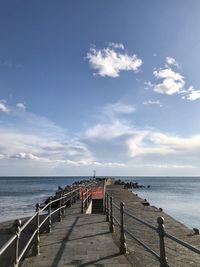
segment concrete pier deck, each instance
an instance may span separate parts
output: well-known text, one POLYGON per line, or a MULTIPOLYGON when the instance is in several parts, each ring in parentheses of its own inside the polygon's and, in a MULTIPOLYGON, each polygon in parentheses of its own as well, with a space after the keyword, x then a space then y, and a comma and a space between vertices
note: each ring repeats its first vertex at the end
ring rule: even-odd
POLYGON ((109 231, 108 223, 105 220, 105 216, 100 214, 81 214, 80 211, 81 203, 77 202, 70 208, 66 210, 66 215, 61 223, 57 223, 52 226, 52 233, 41 235, 40 250, 41 252, 39 256, 30 257, 25 260, 22 266, 25 267, 44 267, 83 266, 97 266, 101 267, 105 266, 112 267, 126 267, 131 266, 125 256, 119 254, 119 249, 113 241, 112 235, 109 231))
MULTIPOLYGON (((125 204, 125 207, 127 211, 131 213, 135 216, 157 227, 157 218, 161 216, 165 218, 165 227, 166 231, 178 238, 181 239, 198 248, 200 248, 200 235, 196 235, 192 234, 192 229, 188 229, 187 227, 164 212, 155 207, 151 206, 146 206, 141 203, 145 201, 131 192, 129 192, 122 187, 124 186, 111 185, 107 187, 107 193, 113 196, 113 201, 119 204, 122 200, 125 204)), ((165 237, 166 251, 166 255, 168 259, 169 265, 175 267, 200 267, 200 255, 197 254, 172 241, 165 237)), ((137 267, 158 267, 161 265, 156 258, 151 254, 135 240, 126 235, 127 236, 128 256, 132 263, 137 267)), ((154 231, 140 223, 134 220, 127 216, 125 216, 125 227, 139 239, 141 240, 152 249, 159 254, 159 243, 158 234, 154 231)), ((120 215, 114 207, 114 213, 116 217, 120 218, 120 215)), ((119 229, 116 226, 116 236, 119 229)), ((120 238, 117 236, 116 240, 120 238)))

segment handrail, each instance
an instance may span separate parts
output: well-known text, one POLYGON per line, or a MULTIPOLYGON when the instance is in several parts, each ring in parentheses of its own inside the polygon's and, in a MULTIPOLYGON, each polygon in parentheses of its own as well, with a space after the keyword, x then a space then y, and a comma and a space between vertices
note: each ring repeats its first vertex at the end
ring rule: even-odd
POLYGON ((63 220, 62 219, 63 213, 64 208, 66 208, 66 204, 70 201, 70 206, 78 197, 79 199, 80 189, 84 186, 87 190, 86 192, 87 194, 90 190, 90 194, 87 195, 86 200, 90 198, 91 197, 91 188, 90 187, 94 184, 94 180, 93 182, 86 184, 82 184, 78 185, 78 187, 66 193, 64 192, 60 192, 60 196, 55 199, 51 200, 53 199, 50 197, 48 203, 40 209, 40 204, 36 204, 36 211, 22 226, 20 220, 16 220, 15 222, 16 232, 0 249, 0 256, 4 253, 13 242, 15 242, 15 262, 13 263, 15 267, 18 267, 20 262, 32 241, 37 234, 36 247, 36 252, 37 256, 39 253, 39 236, 40 230, 43 224, 48 220, 49 233, 50 231, 51 233, 51 216, 56 213, 59 212, 59 221, 63 220), (37 218, 37 226, 36 228, 29 238, 24 248, 19 252, 19 244, 20 236, 21 234, 28 225, 36 218, 37 218), (48 208, 48 212, 45 216, 44 218, 40 223, 40 216, 43 211, 47 210, 48 208), (52 205, 52 204, 56 204, 54 203, 59 203, 59 207, 51 211, 52 205), (89 190, 88 191, 88 187, 90 188, 89 190))
POLYGON ((165 231, 165 236, 181 245, 187 248, 195 253, 200 254, 200 249, 197 248, 182 240, 177 238, 174 236, 166 232, 165 231))
POLYGON ((129 212, 125 210, 124 213, 125 214, 132 218, 133 219, 134 219, 139 222, 143 224, 156 231, 157 231, 157 228, 151 224, 133 215, 129 212))
POLYGON ((165 231, 164 226, 164 219, 163 217, 159 217, 157 218, 158 228, 153 225, 137 217, 128 211, 124 209, 124 203, 122 202, 120 203, 120 207, 119 207, 117 202, 113 201, 113 197, 109 194, 106 191, 105 196, 105 210, 107 215, 105 220, 109 221, 110 225, 110 232, 113 232, 114 223, 112 222, 115 221, 120 227, 120 252, 125 253, 126 253, 126 244, 125 240, 126 240, 124 233, 126 233, 135 240, 146 249, 159 260, 160 264, 161 267, 170 267, 165 254, 165 248, 164 237, 166 237, 195 253, 200 254, 200 249, 199 249, 180 239, 179 239, 165 231), (159 237, 160 255, 159 255, 152 249, 142 241, 138 238, 125 227, 123 222, 124 220, 124 215, 125 215, 139 222, 144 225, 153 230, 157 233, 159 237), (118 220, 114 214, 113 216, 113 206, 120 210, 121 224, 118 220))
POLYGON ((117 208, 119 211, 120 209, 120 207, 114 202, 113 201, 113 206, 117 208))
POLYGON ((0 252, 0 257, 4 252, 12 243, 17 237, 16 233, 13 237, 12 237, 1 247, 0 252))
POLYGON ((113 216, 114 221, 118 224, 119 227, 120 225, 120 223, 114 215, 113 216))
POLYGON ((85 208, 88 208, 90 200, 92 199, 92 187, 90 187, 94 184, 93 183, 89 184, 86 188, 85 186, 86 190, 84 193, 82 190, 81 195, 81 213, 84 213, 85 208))
POLYGON ((148 246, 143 242, 133 235, 132 233, 125 229, 125 233, 126 233, 134 239, 145 248, 148 250, 146 251, 148 251, 153 255, 159 260, 160 260, 160 256, 155 252, 148 246))
POLYGON ((30 217, 30 219, 24 223, 22 227, 20 228, 20 232, 22 232, 27 226, 37 215, 37 213, 34 213, 32 217, 30 217))

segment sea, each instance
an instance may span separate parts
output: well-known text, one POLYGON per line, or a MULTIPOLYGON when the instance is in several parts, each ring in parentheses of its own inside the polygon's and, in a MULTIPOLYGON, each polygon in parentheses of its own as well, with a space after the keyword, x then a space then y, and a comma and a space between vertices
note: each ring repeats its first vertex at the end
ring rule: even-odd
MULTIPOLYGON (((117 177, 115 175, 115 179, 120 179, 126 181, 139 182, 137 183, 144 186, 144 187, 132 190, 141 197, 147 199, 150 204, 159 208, 161 208, 167 213, 181 222, 190 228, 200 228, 200 177, 131 177, 124 176, 117 177)), ((0 222, 2 222, 15 219, 29 216, 34 213, 36 203, 41 203, 48 197, 53 195, 58 188, 57 186, 64 187, 73 183, 73 182, 85 179, 89 179, 92 177, 0 177, 0 222)))

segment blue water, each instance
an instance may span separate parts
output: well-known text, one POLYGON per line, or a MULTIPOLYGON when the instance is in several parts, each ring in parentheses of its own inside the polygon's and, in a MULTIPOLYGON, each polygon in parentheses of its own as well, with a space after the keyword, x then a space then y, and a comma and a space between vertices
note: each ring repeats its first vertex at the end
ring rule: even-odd
MULTIPOLYGON (((150 188, 143 188, 133 190, 140 196, 147 199, 152 206, 162 207, 165 212, 171 215, 189 227, 196 227, 200 228, 200 177, 124 177, 116 177, 128 181, 135 181, 146 186, 150 184, 150 188)), ((41 202, 51 195, 53 195, 59 186, 63 187, 81 179, 89 178, 91 177, 53 177, 49 178, 45 177, 0 177, 0 222, 12 219, 28 216, 33 214, 36 202, 41 202)))
POLYGON ((0 222, 1 222, 13 219, 20 218, 32 215, 34 212, 36 203, 40 203, 44 201, 47 197, 53 195, 58 188, 58 186, 64 187, 67 185, 71 184, 75 181, 81 180, 85 177, 50 177, 51 178, 43 177, 0 177, 0 222))
POLYGON ((135 180, 141 184, 146 185, 144 186, 150 185, 150 188, 146 188, 134 189, 134 192, 143 198, 145 198, 149 201, 151 205, 163 208, 164 211, 191 228, 195 227, 200 228, 200 177, 137 177, 135 180))

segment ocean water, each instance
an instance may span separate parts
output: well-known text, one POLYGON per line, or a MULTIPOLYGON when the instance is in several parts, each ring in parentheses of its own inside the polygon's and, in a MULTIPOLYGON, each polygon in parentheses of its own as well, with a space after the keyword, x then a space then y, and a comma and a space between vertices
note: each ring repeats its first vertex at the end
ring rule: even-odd
POLYGON ((40 203, 44 201, 48 197, 54 194, 58 187, 59 186, 64 187, 71 184, 75 181, 86 179, 83 177, 0 177, 0 222, 28 216, 32 215, 34 212, 36 203, 40 203))
MULTIPOLYGON (((195 227, 200 228, 200 177, 116 177, 116 179, 122 179, 126 181, 134 181, 147 187, 133 190, 141 197, 145 198, 154 206, 163 208, 164 211, 191 228, 195 227), (151 188, 147 188, 149 184, 151 188)), ((63 187, 79 180, 91 178, 92 177, 14 177, 0 177, 0 222, 32 215, 34 212, 36 203, 44 201, 47 197, 53 195, 59 186, 63 187)))
MULTIPOLYGON (((155 206, 159 208, 163 208, 164 211, 184 224, 190 228, 196 227, 200 229, 200 177, 136 177, 134 180, 141 184, 145 185, 146 187, 132 190, 139 196, 146 199, 150 202, 150 205, 155 206), (145 188, 149 185, 150 185, 150 188, 145 188)), ((128 180, 133 180, 131 179, 125 179, 128 180)))

